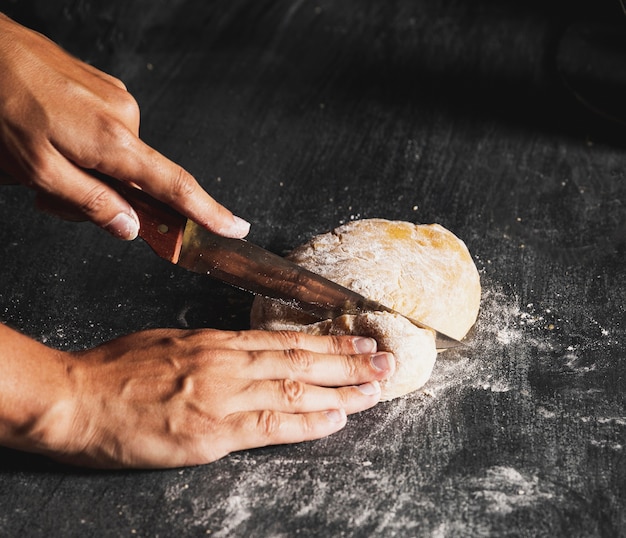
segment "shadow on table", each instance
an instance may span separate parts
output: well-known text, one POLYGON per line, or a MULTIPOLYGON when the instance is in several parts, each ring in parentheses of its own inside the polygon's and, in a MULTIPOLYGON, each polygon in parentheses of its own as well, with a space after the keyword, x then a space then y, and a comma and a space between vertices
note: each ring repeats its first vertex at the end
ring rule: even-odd
POLYGON ((25 472, 42 474, 45 473, 81 474, 97 472, 99 471, 86 470, 58 463, 50 459, 40 455, 0 447, 0 474, 12 474, 25 472))
POLYGON ((625 91, 626 55, 626 17, 618 0, 600 4, 591 0, 518 2, 486 0, 470 3, 432 1, 388 3, 350 1, 314 9, 306 3, 279 0, 254 4, 245 0, 224 0, 205 4, 184 0, 169 9, 157 8, 146 1, 113 4, 87 9, 80 3, 62 9, 41 0, 32 0, 8 6, 7 12, 59 41, 76 55, 85 50, 89 60, 104 69, 126 55, 180 55, 189 51, 204 57, 202 70, 193 61, 194 76, 216 77, 210 66, 213 53, 230 52, 237 57, 270 59, 259 80, 254 73, 255 67, 241 70, 242 84, 268 84, 275 87, 294 85, 294 91, 301 92, 313 85, 337 102, 366 98, 399 103, 409 102, 422 109, 441 108, 450 114, 504 120, 510 123, 565 134, 592 134, 597 138, 622 145, 626 121, 626 111, 621 98, 625 91), (625 123, 611 121, 617 116, 624 119, 625 123))

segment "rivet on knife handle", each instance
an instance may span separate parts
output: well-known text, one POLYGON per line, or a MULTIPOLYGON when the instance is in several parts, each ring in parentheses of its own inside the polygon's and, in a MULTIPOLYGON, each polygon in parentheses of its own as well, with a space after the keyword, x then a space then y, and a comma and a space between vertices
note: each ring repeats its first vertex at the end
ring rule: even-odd
POLYGON ((185 227, 187 219, 169 206, 157 200, 138 189, 117 181, 116 184, 110 183, 131 205, 137 214, 140 224, 139 236, 152 248, 157 255, 175 264, 178 263, 185 227))

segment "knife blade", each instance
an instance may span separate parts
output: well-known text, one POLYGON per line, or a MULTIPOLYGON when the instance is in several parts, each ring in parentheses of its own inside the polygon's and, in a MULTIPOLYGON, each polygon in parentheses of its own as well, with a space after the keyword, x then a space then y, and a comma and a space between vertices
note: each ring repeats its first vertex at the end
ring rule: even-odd
POLYGON ((169 206, 155 199, 141 190, 121 183, 114 185, 135 209, 140 221, 139 235, 157 255, 188 270, 215 278, 236 287, 258 295, 274 298, 299 309, 318 319, 334 318, 344 314, 356 314, 366 312, 387 312, 403 316, 416 326, 434 332, 438 351, 464 345, 457 340, 417 320, 412 319, 378 302, 374 301, 243 239, 227 238, 210 232, 182 215, 169 206))

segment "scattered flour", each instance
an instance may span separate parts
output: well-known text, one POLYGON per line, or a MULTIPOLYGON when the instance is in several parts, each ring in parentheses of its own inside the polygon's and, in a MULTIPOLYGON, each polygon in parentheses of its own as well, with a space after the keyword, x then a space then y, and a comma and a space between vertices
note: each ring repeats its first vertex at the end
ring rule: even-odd
POLYGON ((222 521, 227 523, 220 529, 210 534, 215 538, 226 538, 232 535, 232 530, 237 528, 250 518, 252 506, 249 505, 249 497, 235 494, 231 494, 226 500, 227 503, 225 516, 222 521))
POLYGON ((473 477, 468 480, 468 486, 472 498, 483 503, 487 511, 502 514, 508 514, 521 507, 531 506, 544 500, 553 498, 553 494, 548 491, 543 491, 540 486, 540 481, 537 476, 525 477, 514 468, 502 466, 488 468, 482 477, 473 477))
MULTIPOLYGON (((496 398, 505 393, 524 395, 528 389, 528 367, 538 359, 558 363, 555 367, 583 373, 594 367, 581 360, 581 341, 566 343, 555 337, 562 325, 568 323, 557 314, 558 305, 521 304, 518 298, 489 281, 483 283, 483 293, 478 322, 467 337, 467 346, 440 354, 430 380, 422 390, 377 407, 362 418, 368 428, 354 429, 343 439, 344 447, 337 447, 332 437, 301 448, 277 449, 264 454, 252 453, 234 454, 222 464, 238 477, 229 481, 232 493, 216 505, 209 497, 195 496, 189 531, 204 530, 212 536, 252 535, 262 523, 264 536, 286 537, 281 521, 259 521, 258 505, 263 505, 262 514, 282 511, 288 505, 292 515, 291 524, 305 528, 309 519, 323 520, 328 527, 369 529, 372 535, 410 535, 412 531, 423 530, 429 515, 436 521, 442 515, 441 507, 452 499, 460 511, 446 514, 430 530, 429 536, 493 535, 492 522, 524 510, 538 510, 545 505, 559 506, 566 502, 573 506, 579 500, 563 485, 540 473, 507 465, 497 465, 446 478, 441 488, 416 491, 417 477, 391 473, 377 458, 381 455, 393 458, 396 450, 406 450, 414 429, 440 409, 450 408, 467 391, 489 391, 496 398), (349 483, 337 484, 336 475, 349 477, 349 483), (493 517, 485 521, 483 514, 489 514, 493 517), (328 507, 341 507, 336 513, 328 507)), ((597 435, 590 439, 590 446, 620 454, 624 447, 618 438, 603 435, 598 427, 597 435)), ((567 411, 547 403, 536 406, 537 421, 560 420, 567 411)), ((626 417, 583 417, 596 421, 599 427, 625 426, 626 417)), ((172 497, 181 496, 182 490, 171 491, 172 497)))

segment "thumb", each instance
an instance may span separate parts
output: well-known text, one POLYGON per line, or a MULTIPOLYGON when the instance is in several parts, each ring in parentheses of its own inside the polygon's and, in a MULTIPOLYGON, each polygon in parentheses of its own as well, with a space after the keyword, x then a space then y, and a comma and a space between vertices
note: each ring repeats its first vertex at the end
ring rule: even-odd
POLYGON ((137 214, 127 201, 114 189, 80 169, 70 164, 61 178, 53 182, 55 186, 54 192, 38 192, 35 200, 37 209, 69 221, 82 221, 89 220, 119 239, 130 240, 136 238, 139 232, 139 220, 137 214))

